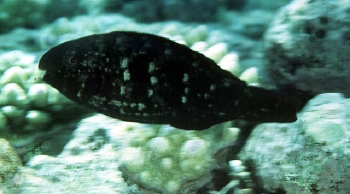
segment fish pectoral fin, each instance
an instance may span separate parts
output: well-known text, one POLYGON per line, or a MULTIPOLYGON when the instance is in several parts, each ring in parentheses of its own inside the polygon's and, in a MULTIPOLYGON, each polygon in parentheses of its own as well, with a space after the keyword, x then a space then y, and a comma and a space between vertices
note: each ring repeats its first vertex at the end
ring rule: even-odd
POLYGON ((205 121, 201 120, 197 121, 193 120, 181 120, 179 121, 170 123, 170 125, 176 128, 178 128, 188 130, 202 130, 207 129, 216 124, 219 124, 209 121, 205 121))

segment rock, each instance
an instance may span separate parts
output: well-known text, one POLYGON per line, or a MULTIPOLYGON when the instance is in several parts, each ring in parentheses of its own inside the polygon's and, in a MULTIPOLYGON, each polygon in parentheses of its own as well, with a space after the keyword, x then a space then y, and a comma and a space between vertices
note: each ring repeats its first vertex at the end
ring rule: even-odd
MULTIPOLYGON (((71 169, 67 173, 71 176, 96 176, 99 170, 98 167, 103 167, 106 171, 115 170, 117 173, 119 168, 129 183, 137 185, 145 191, 153 193, 158 192, 170 194, 173 193, 185 193, 194 192, 204 187, 211 182, 213 170, 219 170, 227 149, 234 145, 238 137, 240 130, 237 128, 230 128, 228 123, 220 124, 206 130, 200 131, 187 131, 174 128, 168 125, 153 125, 128 122, 123 122, 101 115, 97 115, 83 120, 75 131, 72 140, 66 145, 64 150, 57 158, 40 156, 36 156, 28 163, 29 167, 37 170, 36 175, 40 177, 46 174, 50 174, 50 176, 62 176, 57 173, 67 167, 64 166, 72 166, 73 170, 71 169), (57 169, 52 169, 51 164, 57 162, 57 169), (81 166, 79 171, 73 166, 81 166)), ((57 187, 62 188, 66 187, 64 182, 70 180, 77 180, 68 184, 78 186, 82 184, 79 179, 67 178, 58 178, 62 181, 63 185, 57 183, 57 187)), ((100 183, 100 187, 109 186, 113 188, 113 185, 100 183)), ((100 177, 96 182, 103 182, 104 179, 100 177)))
POLYGON ((339 92, 349 96, 350 92, 348 76, 350 72, 350 68, 348 64, 350 60, 350 32, 349 28, 350 22, 350 0, 338 1, 317 0, 313 1, 305 0, 294 0, 288 6, 284 7, 276 17, 265 37, 265 56, 268 62, 266 69, 269 73, 274 84, 281 88, 286 86, 295 88, 304 91, 309 91, 314 94, 329 92, 339 92))
POLYGON ((266 190, 259 192, 273 192, 282 191, 288 193, 343 193, 350 193, 350 168, 348 162, 350 159, 350 120, 348 119, 350 114, 350 99, 346 99, 340 94, 321 94, 312 99, 299 114, 296 122, 289 124, 268 123, 259 125, 254 129, 242 151, 238 154, 240 159, 246 161, 252 161, 255 167, 253 173, 257 175, 258 185, 266 190))

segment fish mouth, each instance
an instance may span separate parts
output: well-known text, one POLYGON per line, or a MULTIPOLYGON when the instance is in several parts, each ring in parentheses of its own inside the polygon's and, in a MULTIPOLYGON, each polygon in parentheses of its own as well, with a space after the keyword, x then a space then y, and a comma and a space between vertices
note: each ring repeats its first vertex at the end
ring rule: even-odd
POLYGON ((51 65, 49 64, 51 63, 45 63, 45 59, 44 56, 40 59, 38 67, 40 70, 44 70, 45 72, 49 72, 49 69, 51 65))
POLYGON ((49 71, 43 64, 44 63, 39 63, 38 68, 40 70, 44 73, 40 76, 43 81, 45 81, 45 80, 47 76, 48 75, 53 73, 49 71))
POLYGON ((39 61, 38 67, 40 70, 44 70, 49 71, 47 70, 55 71, 59 70, 62 64, 61 63, 61 55, 57 54, 51 49, 49 51, 42 55, 41 59, 39 61))
POLYGON ((44 73, 42 77, 42 80, 50 84, 49 80, 53 80, 56 69, 54 68, 57 66, 56 64, 52 62, 52 58, 49 53, 45 53, 41 58, 38 65, 38 69, 39 69, 45 72, 44 73))
POLYGON ((50 61, 48 55, 47 57, 47 53, 45 53, 41 58, 39 62, 38 67, 40 70, 47 70, 49 66, 50 62, 48 61, 50 61))
POLYGON ((43 81, 48 84, 52 87, 57 89, 57 90, 61 91, 63 86, 65 85, 65 80, 56 72, 51 71, 47 70, 46 70, 41 79, 43 81))
POLYGON ((48 83, 50 83, 48 82, 54 78, 54 73, 48 70, 44 70, 43 69, 44 73, 42 76, 42 80, 48 83))

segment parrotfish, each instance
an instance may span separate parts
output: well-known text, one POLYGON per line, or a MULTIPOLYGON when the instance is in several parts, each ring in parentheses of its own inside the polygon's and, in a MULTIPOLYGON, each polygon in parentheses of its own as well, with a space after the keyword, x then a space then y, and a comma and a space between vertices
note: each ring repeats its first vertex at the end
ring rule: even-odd
POLYGON ((260 122, 294 122, 299 104, 297 99, 275 90, 269 90, 257 87, 249 86, 229 72, 220 68, 215 62, 202 54, 194 51, 184 45, 172 41, 166 38, 150 34, 124 31, 117 31, 108 33, 92 35, 66 42, 52 48, 41 57, 39 64, 39 68, 46 71, 42 79, 70 99, 86 106, 97 112, 125 121, 158 124, 169 124, 177 128, 189 130, 199 130, 208 128, 213 125, 227 121, 238 119, 260 122))

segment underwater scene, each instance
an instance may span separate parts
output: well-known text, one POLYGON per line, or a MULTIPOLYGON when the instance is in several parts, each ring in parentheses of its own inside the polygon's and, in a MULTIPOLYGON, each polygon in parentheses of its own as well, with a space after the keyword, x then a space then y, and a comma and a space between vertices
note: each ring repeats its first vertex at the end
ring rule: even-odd
POLYGON ((345 194, 350 193, 350 31, 350 0, 281 0, 275 1, 253 0, 69 0, 0 0, 0 194, 35 194, 39 193, 62 194, 80 193, 99 194, 345 194))

